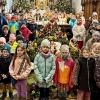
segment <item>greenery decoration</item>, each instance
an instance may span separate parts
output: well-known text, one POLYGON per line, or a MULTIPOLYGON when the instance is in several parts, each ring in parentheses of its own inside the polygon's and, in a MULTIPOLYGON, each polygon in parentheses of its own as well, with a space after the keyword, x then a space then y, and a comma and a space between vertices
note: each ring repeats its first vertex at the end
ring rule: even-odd
POLYGON ((14 8, 22 8, 19 10, 30 10, 28 9, 32 8, 34 2, 33 1, 33 0, 28 1, 26 0, 20 0, 16 1, 16 0, 14 2, 14 8))
POLYGON ((59 11, 64 12, 70 13, 74 12, 74 8, 73 10, 70 0, 59 0, 53 5, 54 9, 58 9, 59 11))

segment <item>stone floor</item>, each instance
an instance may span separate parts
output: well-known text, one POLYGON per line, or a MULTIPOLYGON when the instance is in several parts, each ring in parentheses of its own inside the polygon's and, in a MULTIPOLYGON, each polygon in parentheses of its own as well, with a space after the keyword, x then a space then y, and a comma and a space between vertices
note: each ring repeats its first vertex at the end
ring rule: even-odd
MULTIPOLYGON (((14 100, 17 100, 16 91, 14 91, 14 100)), ((72 98, 67 98, 67 100, 77 100, 75 98, 72 99, 72 98)), ((56 99, 50 99, 50 100, 60 100, 56 98, 56 99)), ((5 100, 10 100, 8 97, 5 100)), ((40 100, 37 98, 37 99, 33 99, 33 100, 40 100)), ((1 95, 0 96, 1 97, 1 95)), ((1 94, 1 93, 0 93, 1 94)), ((0 100, 1 100, 1 99, 0 100)))
MULTIPOLYGON (((16 92, 15 88, 13 92, 14 96, 14 100, 17 100, 16 92)), ((2 92, 2 90, 0 86, 0 96, 1 98, 2 92)), ((77 100, 74 98, 75 99, 70 98, 67 98, 67 100, 77 100)), ((8 98, 8 94, 7 97, 5 100, 11 100, 8 98)), ((56 98, 57 99, 49 99, 52 100, 60 100, 56 98)), ((38 100, 38 98, 36 99, 32 99, 34 100, 38 100)), ((1 100, 2 99, 0 99, 0 100, 1 100)))

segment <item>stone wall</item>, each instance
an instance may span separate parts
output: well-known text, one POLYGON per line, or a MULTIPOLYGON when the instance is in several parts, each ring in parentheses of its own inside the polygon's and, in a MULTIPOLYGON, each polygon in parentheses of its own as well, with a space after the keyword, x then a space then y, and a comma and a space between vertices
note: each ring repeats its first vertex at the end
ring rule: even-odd
POLYGON ((81 0, 72 0, 72 6, 75 10, 76 13, 80 12, 81 10, 82 12, 81 0))

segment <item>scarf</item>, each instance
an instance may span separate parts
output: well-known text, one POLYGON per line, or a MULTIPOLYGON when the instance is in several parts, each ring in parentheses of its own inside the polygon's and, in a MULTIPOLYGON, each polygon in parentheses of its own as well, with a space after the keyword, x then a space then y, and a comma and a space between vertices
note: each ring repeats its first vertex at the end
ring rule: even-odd
POLYGON ((50 52, 49 51, 46 55, 44 52, 41 52, 42 56, 46 59, 50 56, 50 52))

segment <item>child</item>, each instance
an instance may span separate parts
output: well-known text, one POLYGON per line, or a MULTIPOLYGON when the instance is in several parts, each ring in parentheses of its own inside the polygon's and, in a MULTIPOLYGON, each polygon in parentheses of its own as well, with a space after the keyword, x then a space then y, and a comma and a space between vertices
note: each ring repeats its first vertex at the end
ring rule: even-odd
POLYGON ((7 88, 8 86, 10 100, 13 100, 13 97, 11 83, 11 78, 9 72, 9 67, 11 60, 10 52, 9 47, 8 49, 5 45, 2 50, 2 55, 0 59, 0 69, 1 81, 3 84, 2 88, 3 86, 3 94, 1 98, 1 100, 4 100, 6 98, 7 94, 7 88))
POLYGON ((9 25, 4 25, 2 29, 2 37, 5 37, 7 43, 9 41, 9 37, 10 33, 8 26, 9 25))
POLYGON ((17 30, 19 30, 19 24, 16 20, 16 16, 12 16, 11 21, 9 24, 9 26, 10 32, 16 35, 17 30))
POLYGON ((88 48, 84 47, 82 50, 82 57, 79 58, 77 64, 74 68, 74 85, 77 85, 78 89, 77 94, 77 100, 84 100, 82 99, 86 100, 90 100, 90 96, 91 92, 92 84, 94 74, 93 70, 94 72, 95 64, 95 60, 92 58, 90 58, 90 52, 88 48))
POLYGON ((15 53, 16 48, 18 44, 16 41, 16 37, 14 33, 13 35, 12 32, 9 37, 9 42, 8 42, 11 48, 11 52, 12 54, 15 53))
POLYGON ((22 25, 20 29, 21 32, 25 40, 28 41, 29 40, 29 36, 31 32, 30 31, 26 26, 27 25, 23 24, 22 25))
POLYGON ((48 100, 49 98, 49 88, 52 84, 52 81, 55 70, 55 64, 54 57, 50 52, 50 41, 48 39, 44 39, 41 43, 41 52, 36 55, 34 62, 35 67, 34 70, 35 73, 38 81, 38 85, 40 89, 40 96, 39 100, 48 100))
POLYGON ((82 23, 82 19, 80 18, 77 19, 77 24, 73 29, 73 38, 76 38, 77 40, 77 45, 78 49, 81 49, 83 47, 85 40, 86 35, 85 32, 86 31, 84 25, 82 23))
POLYGON ((92 85, 93 86, 91 96, 91 100, 100 100, 100 94, 99 96, 100 92, 100 43, 96 43, 98 42, 94 43, 92 48, 93 52, 93 57, 94 55, 96 65, 94 73, 94 81, 92 85))
POLYGON ((38 28, 36 23, 34 19, 30 18, 27 20, 29 20, 27 24, 27 28, 29 29, 31 34, 29 34, 29 41, 34 41, 34 40, 36 37, 36 31, 38 28))
POLYGON ((17 100, 26 100, 27 98, 27 81, 26 81, 29 74, 31 70, 30 60, 26 52, 26 48, 23 42, 22 45, 18 45, 16 49, 15 55, 10 65, 9 70, 10 74, 13 78, 17 80, 17 83, 15 85, 17 91, 18 97, 19 99, 17 100))
POLYGON ((62 45, 60 49, 61 53, 61 56, 56 59, 56 69, 54 77, 54 83, 58 86, 59 92, 59 99, 62 100, 66 100, 66 96, 67 92, 71 85, 71 78, 72 74, 73 70, 72 72, 74 65, 74 63, 72 59, 70 58, 69 53, 69 47, 66 45, 62 45))

